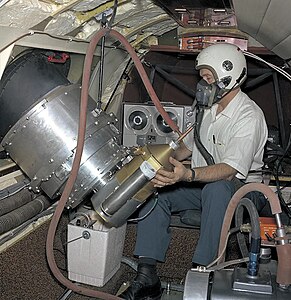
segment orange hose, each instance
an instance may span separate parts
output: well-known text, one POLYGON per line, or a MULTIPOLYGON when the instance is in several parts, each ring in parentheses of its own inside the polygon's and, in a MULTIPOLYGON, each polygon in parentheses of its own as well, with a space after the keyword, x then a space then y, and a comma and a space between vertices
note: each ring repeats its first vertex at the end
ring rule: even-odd
POLYGON ((56 229, 65 206, 75 183, 80 165, 84 144, 86 129, 86 121, 87 107, 89 92, 89 83, 92 63, 95 49, 100 39, 107 34, 109 34, 115 37, 123 44, 133 60, 145 86, 152 100, 160 113, 169 126, 176 132, 181 135, 178 127, 169 116, 161 104, 135 51, 125 38, 121 34, 116 31, 107 29, 100 29, 93 37, 89 44, 86 54, 84 64, 82 80, 81 101, 80 105, 79 122, 77 144, 76 150, 71 172, 66 184, 58 205, 53 216, 48 230, 46 246, 47 261, 52 272, 58 281, 71 290, 77 293, 92 297, 96 297, 100 299, 116 300, 120 298, 110 294, 82 287, 75 284, 69 280, 62 274, 57 266, 54 256, 53 249, 54 240, 56 229))
MULTIPOLYGON (((58 268, 54 257, 53 248, 54 238, 57 226, 65 205, 74 185, 75 181, 77 177, 82 155, 84 144, 86 128, 86 118, 89 89, 90 69, 92 62, 93 55, 96 45, 90 42, 88 49, 89 56, 86 54, 84 65, 84 70, 82 80, 82 85, 79 121, 77 145, 71 172, 57 207, 51 221, 47 237, 46 250, 48 263, 51 270, 54 275, 59 281, 61 283, 74 292, 92 297, 96 297, 101 299, 116 300, 120 298, 107 293, 86 288, 76 285, 65 277, 63 275, 58 268)), ((105 33, 102 31, 95 36, 95 40, 99 41, 99 40, 105 33)))

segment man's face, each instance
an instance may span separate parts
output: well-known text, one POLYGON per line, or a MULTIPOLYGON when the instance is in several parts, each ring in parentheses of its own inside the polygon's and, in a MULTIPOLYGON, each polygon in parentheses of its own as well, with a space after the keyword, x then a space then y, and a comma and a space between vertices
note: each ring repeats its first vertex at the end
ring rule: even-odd
POLYGON ((215 83, 215 79, 213 74, 210 70, 206 69, 200 69, 199 73, 202 78, 209 84, 215 83))

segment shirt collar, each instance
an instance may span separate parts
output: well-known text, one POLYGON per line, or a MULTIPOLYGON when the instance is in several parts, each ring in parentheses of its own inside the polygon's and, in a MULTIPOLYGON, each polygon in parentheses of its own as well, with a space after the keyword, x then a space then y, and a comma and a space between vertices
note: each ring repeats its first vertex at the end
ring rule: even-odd
MULTIPOLYGON (((236 111, 237 111, 238 107, 241 103, 240 99, 241 97, 242 91, 240 90, 219 115, 222 115, 226 117, 231 118, 236 111)), ((216 115, 217 108, 218 104, 216 104, 211 107, 212 115, 214 118, 216 115)))

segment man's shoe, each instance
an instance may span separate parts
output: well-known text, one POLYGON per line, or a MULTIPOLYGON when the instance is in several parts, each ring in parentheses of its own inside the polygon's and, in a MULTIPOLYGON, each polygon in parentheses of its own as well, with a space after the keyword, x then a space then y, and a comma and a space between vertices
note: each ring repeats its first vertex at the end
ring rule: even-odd
POLYGON ((142 265, 138 265, 138 270, 137 275, 133 282, 123 293, 119 295, 120 298, 130 300, 155 300, 160 299, 162 294, 161 283, 159 278, 156 273, 156 268, 157 267, 145 264, 140 264, 142 265))
POLYGON ((120 295, 118 297, 129 300, 157 300, 161 298, 162 292, 160 280, 155 284, 153 285, 143 285, 141 282, 137 281, 133 281, 133 283, 120 295))

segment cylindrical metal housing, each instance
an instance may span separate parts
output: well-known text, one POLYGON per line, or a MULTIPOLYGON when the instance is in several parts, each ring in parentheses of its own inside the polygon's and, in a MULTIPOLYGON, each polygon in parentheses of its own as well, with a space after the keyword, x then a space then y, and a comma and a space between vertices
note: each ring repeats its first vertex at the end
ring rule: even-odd
POLYGON ((128 200, 142 188, 148 181, 147 177, 145 176, 139 168, 128 178, 126 180, 116 191, 107 198, 105 200, 101 205, 103 212, 108 215, 112 215, 122 207, 127 201, 128 200))
MULTIPOLYGON (((18 120, 2 140, 3 147, 31 180, 31 187, 36 192, 43 190, 50 198, 54 198, 61 193, 71 169, 77 141, 79 115, 80 85, 67 85, 57 87, 38 100, 34 106, 18 120)), ((76 207, 90 191, 96 186, 99 190, 106 182, 112 173, 120 167, 121 163, 128 154, 126 149, 119 144, 119 132, 115 125, 117 120, 113 113, 109 115, 102 111, 97 113, 94 109, 97 104, 89 97, 85 143, 79 173, 68 201, 68 207, 76 207)))

